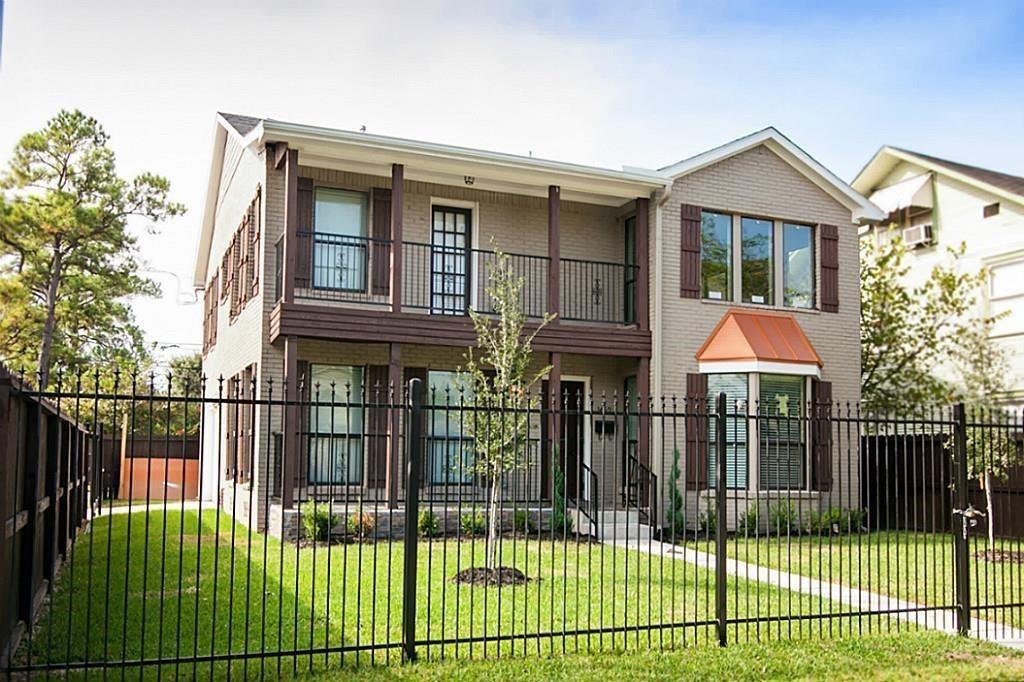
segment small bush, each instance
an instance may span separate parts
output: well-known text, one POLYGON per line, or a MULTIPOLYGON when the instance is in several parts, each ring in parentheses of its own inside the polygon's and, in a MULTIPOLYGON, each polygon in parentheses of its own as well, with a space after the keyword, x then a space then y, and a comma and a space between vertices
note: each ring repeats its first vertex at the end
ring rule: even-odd
POLYGON ((318 502, 311 500, 300 506, 301 520, 305 538, 314 542, 329 540, 331 529, 338 523, 338 517, 331 510, 331 502, 318 502))
POLYGON ((437 516, 431 509, 424 509, 419 512, 417 523, 419 537, 426 538, 437 536, 439 533, 440 524, 437 516))
POLYGON ((473 511, 462 515, 459 520, 460 527, 462 534, 471 537, 481 536, 486 534, 487 530, 487 517, 485 513, 474 509, 473 511))
POLYGON ((684 510, 685 504, 681 491, 682 475, 680 467, 680 452, 678 448, 673 448, 673 462, 669 477, 669 504, 667 509, 665 535, 671 538, 685 538, 686 528, 685 514, 684 510))
POLYGON ((525 534, 531 534, 536 532, 536 525, 526 510, 516 510, 513 515, 513 529, 517 532, 525 534))
POLYGON ((346 519, 346 530, 348 534, 359 539, 365 539, 371 537, 375 528, 375 519, 370 514, 366 513, 359 509, 346 519))
POLYGON ((822 512, 811 511, 805 524, 807 532, 816 535, 841 535, 851 533, 859 533, 863 528, 866 517, 864 510, 856 509, 845 509, 834 507, 822 512))
POLYGON ((788 535, 798 532, 797 511, 794 505, 789 500, 783 500, 774 505, 769 506, 769 532, 779 535, 788 535))
POLYGON ((554 469, 553 482, 553 500, 551 516, 552 532, 558 534, 570 535, 573 531, 573 519, 567 512, 567 505, 565 495, 565 479, 564 472, 557 465, 554 469))
POLYGON ((759 531, 759 510, 756 504, 739 515, 738 520, 738 531, 742 533, 746 536, 756 536, 759 531))
POLYGON ((715 501, 708 498, 706 510, 700 512, 698 517, 699 531, 710 537, 715 537, 717 530, 717 513, 715 501))

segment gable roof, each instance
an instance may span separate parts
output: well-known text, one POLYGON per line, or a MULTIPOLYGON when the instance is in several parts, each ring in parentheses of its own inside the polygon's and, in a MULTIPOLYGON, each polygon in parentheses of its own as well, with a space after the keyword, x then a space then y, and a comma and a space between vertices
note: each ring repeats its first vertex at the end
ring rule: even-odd
POLYGON ((882 220, 886 216, 860 193, 821 164, 774 127, 769 127, 658 170, 661 174, 673 180, 729 158, 763 144, 844 206, 850 209, 854 220, 882 220))
POLYGON ((857 190, 866 193, 875 189, 900 162, 904 161, 921 166, 933 172, 946 175, 1008 200, 1024 204, 1024 177, 1017 176, 887 145, 879 149, 871 159, 858 174, 852 184, 857 190))

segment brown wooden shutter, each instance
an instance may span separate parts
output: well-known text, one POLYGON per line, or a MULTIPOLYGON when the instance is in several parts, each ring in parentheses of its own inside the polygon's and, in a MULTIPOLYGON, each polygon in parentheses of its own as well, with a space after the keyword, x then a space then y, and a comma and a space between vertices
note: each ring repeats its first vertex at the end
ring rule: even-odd
POLYGON ((297 376, 294 380, 297 381, 298 413, 299 448, 297 455, 297 466, 295 470, 295 484, 301 488, 308 484, 309 471, 310 437, 309 433, 312 407, 310 406, 311 394, 310 362, 304 360, 296 360, 297 376))
POLYGON ((238 242, 239 264, 238 270, 239 276, 239 283, 238 306, 240 310, 248 299, 251 291, 250 271, 249 267, 250 259, 250 233, 249 218, 248 213, 245 216, 236 236, 238 242))
POLYGON ((261 190, 257 189, 257 195, 250 208, 250 218, 251 248, 250 253, 251 283, 251 292, 252 296, 258 295, 259 287, 259 281, 261 258, 260 248, 262 227, 261 214, 261 190))
POLYGON ((821 242, 821 290, 820 294, 821 310, 825 312, 838 312, 839 302, 838 270, 839 266, 838 249, 838 229, 836 225, 819 224, 818 229, 821 242))
POLYGON ((312 264, 314 243, 313 239, 314 223, 314 188, 312 178, 298 178, 297 209, 298 221, 296 237, 296 265, 295 288, 310 288, 312 279, 312 264))
POLYGON ((814 490, 823 491, 830 491, 832 487, 833 473, 832 450, 832 382, 820 381, 814 381, 812 385, 812 486, 814 490))
POLYGON ((372 217, 371 236, 372 240, 370 244, 372 277, 371 294, 385 296, 389 294, 391 245, 390 240, 391 218, 391 191, 387 189, 374 188, 372 194, 372 217))
POLYGON ((685 468, 686 488, 692 490, 702 490, 708 487, 708 405, 707 401, 708 379, 706 374, 690 373, 687 376, 685 409, 687 414, 685 422, 686 449, 685 455, 685 468))
POLYGON ((700 298, 701 294, 701 207, 683 203, 681 207, 681 232, 680 236, 681 250, 680 273, 680 293, 682 298, 700 298))
POLYGON ((364 394, 366 403, 371 406, 366 407, 365 430, 364 436, 366 457, 366 483, 368 487, 383 488, 385 484, 388 450, 388 433, 389 411, 386 406, 388 402, 388 383, 389 369, 387 365, 374 365, 367 368, 364 394))

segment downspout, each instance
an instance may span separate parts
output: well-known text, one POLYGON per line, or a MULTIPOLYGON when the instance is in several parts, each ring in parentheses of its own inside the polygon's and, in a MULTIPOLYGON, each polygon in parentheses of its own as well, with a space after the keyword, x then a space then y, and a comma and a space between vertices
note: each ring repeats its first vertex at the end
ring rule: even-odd
MULTIPOLYGON (((652 282, 654 307, 651 316, 652 346, 651 371, 653 380, 651 384, 651 394, 657 400, 664 400, 663 366, 663 314, 664 268, 663 208, 671 197, 672 181, 667 181, 662 194, 655 203, 654 231, 655 239, 655 255, 652 282)), ((652 471, 658 472, 662 480, 667 480, 664 457, 664 433, 651 428, 652 456, 657 458, 657 462, 651 461, 652 471)))

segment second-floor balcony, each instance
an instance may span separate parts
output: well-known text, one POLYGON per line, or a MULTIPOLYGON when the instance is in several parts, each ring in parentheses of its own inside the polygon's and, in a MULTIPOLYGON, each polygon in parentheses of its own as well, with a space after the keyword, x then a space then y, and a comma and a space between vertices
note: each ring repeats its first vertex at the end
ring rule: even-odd
MULTIPOLYGON (((391 301, 393 242, 389 240, 299 231, 296 235, 295 301, 303 301, 385 308, 391 301)), ((495 312, 488 290, 489 272, 497 257, 495 251, 461 246, 453 243, 425 243, 402 241, 401 246, 401 297, 403 310, 433 315, 452 316, 466 315, 471 309, 485 314, 495 312)), ((639 268, 632 264, 568 258, 560 258, 557 263, 560 310, 559 318, 564 321, 616 325, 632 325, 637 323, 637 279, 639 268)), ((540 318, 549 310, 549 287, 553 281, 551 257, 506 252, 512 270, 523 282, 521 306, 529 318, 540 318)), ((278 242, 278 264, 283 261, 283 242, 278 242)), ((280 269, 276 290, 279 297, 282 290, 280 269)))

